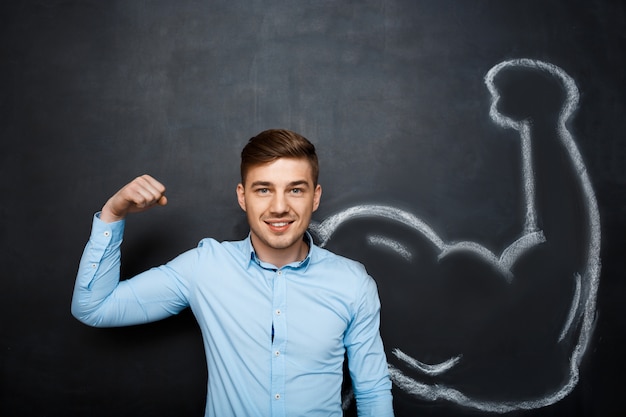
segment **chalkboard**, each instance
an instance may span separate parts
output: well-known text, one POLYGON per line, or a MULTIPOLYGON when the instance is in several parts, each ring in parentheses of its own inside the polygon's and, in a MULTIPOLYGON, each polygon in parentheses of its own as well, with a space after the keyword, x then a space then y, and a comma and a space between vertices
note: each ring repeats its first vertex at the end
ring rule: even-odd
MULTIPOLYGON (((0 245, 3 268, 0 296, 0 415, 15 416, 202 416, 208 375, 199 330, 190 311, 154 324, 118 329, 91 329, 77 322, 68 311, 78 261, 89 234, 92 216, 113 192, 138 174, 151 173, 168 187, 169 206, 129 218, 123 249, 123 273, 126 277, 165 262, 208 236, 221 240, 238 240, 247 235, 247 224, 235 198, 240 150, 248 138, 269 127, 297 130, 317 145, 321 166, 322 202, 310 227, 317 244, 362 262, 378 284, 382 304, 381 327, 393 382, 396 416, 607 416, 623 414, 625 318, 626 147, 625 122, 626 5, 616 1, 390 1, 92 1, 30 0, 2 2, 0 17, 0 148, 0 245)), ((356 415, 346 379, 345 415, 356 415)))

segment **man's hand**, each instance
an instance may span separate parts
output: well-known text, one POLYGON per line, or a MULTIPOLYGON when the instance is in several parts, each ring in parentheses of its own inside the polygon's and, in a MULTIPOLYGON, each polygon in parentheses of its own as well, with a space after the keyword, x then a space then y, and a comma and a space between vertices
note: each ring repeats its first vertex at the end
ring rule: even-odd
POLYGON ((167 204, 167 199, 165 195, 165 187, 159 181, 148 175, 144 175, 134 179, 134 180, 126 185, 110 198, 103 207, 100 217, 102 221, 109 223, 121 220, 125 218, 127 214, 131 213, 142 212, 156 205, 163 206, 167 204))

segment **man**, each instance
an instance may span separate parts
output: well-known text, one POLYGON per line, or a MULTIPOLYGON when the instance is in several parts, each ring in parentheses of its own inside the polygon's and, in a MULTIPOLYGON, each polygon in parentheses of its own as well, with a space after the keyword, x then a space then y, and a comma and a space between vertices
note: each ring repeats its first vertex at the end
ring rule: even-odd
POLYGON ((237 187, 238 202, 246 214, 250 229, 248 238, 241 241, 219 243, 212 239, 203 239, 196 248, 180 255, 166 264, 120 282, 120 249, 125 219, 128 214, 167 204, 164 186, 147 174, 134 180, 112 196, 94 217, 91 237, 81 260, 72 302, 72 314, 85 324, 102 327, 131 325, 163 319, 190 306, 202 331, 209 376, 206 416, 341 416, 341 390, 344 356, 346 352, 359 416, 392 417, 391 384, 379 328, 379 301, 376 286, 362 265, 315 246, 307 230, 313 212, 319 207, 322 190, 318 182, 318 163, 314 146, 304 137, 286 130, 267 130, 249 140, 241 155, 241 182, 237 187))

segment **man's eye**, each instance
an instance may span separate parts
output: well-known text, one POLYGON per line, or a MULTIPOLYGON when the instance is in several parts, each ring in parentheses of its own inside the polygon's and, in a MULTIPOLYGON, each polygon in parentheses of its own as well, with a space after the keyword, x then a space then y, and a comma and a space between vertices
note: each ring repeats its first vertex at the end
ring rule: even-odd
POLYGON ((302 192, 302 190, 298 188, 295 188, 290 191, 294 194, 301 194, 302 192))
POLYGON ((261 189, 257 189, 257 193, 262 194, 266 194, 270 191, 269 190, 268 188, 259 188, 261 189))

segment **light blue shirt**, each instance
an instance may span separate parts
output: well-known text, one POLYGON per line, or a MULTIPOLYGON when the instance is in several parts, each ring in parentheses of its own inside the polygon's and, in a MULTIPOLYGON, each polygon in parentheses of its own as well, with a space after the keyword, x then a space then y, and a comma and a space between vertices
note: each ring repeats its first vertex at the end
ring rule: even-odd
POLYGON ((385 417, 393 415, 390 377, 379 329, 380 305, 376 285, 362 265, 311 244, 307 259, 278 268, 257 259, 249 237, 241 241, 220 243, 212 239, 203 239, 196 248, 183 253, 165 265, 151 269, 128 280, 120 281, 120 249, 125 221, 104 223, 95 215, 91 236, 81 259, 72 302, 72 314, 85 324, 101 327, 134 325, 164 319, 190 306, 202 331, 209 375, 206 414, 211 417, 244 416, 290 417, 295 416, 342 416, 341 399, 344 355, 346 351, 359 416, 385 417))

